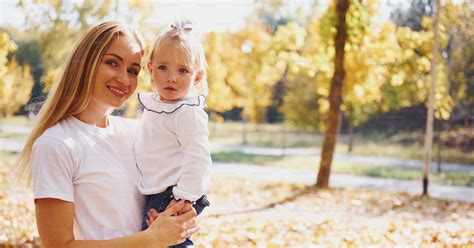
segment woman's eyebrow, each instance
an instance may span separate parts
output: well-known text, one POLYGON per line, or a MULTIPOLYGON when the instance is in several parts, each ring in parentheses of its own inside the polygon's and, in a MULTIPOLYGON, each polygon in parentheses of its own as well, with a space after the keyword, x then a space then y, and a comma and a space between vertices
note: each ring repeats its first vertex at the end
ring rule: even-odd
MULTIPOLYGON (((115 57, 122 62, 123 62, 122 56, 121 58, 119 55, 112 53, 107 53, 109 54, 104 54, 106 55, 115 57)), ((138 63, 132 63, 133 66, 136 66, 141 68, 141 65, 138 63)))
POLYGON ((123 60, 119 55, 112 53, 107 53, 109 54, 104 54, 106 55, 113 56, 120 60, 122 63, 123 61, 123 60))

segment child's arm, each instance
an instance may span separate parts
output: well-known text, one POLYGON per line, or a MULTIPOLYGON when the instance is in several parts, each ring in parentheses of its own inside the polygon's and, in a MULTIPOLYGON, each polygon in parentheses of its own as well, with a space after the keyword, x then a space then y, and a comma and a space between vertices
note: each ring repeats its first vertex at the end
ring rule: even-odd
POLYGON ((176 187, 173 188, 173 194, 178 199, 184 199, 193 202, 197 200, 209 191, 210 183, 210 175, 212 167, 212 162, 209 150, 208 134, 209 135, 207 126, 208 122, 208 117, 203 108, 193 107, 183 108, 175 118, 175 129, 178 141, 181 145, 181 150, 184 156, 180 171, 180 177, 176 187))

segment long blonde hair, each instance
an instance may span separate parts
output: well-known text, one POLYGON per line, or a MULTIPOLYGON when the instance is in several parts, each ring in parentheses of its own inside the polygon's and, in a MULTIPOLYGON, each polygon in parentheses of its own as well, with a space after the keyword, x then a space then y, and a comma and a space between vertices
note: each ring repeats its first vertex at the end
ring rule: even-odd
POLYGON ((93 91, 93 85, 97 69, 102 57, 114 39, 121 35, 128 36, 134 38, 140 46, 143 54, 144 48, 144 44, 140 35, 135 31, 118 22, 102 22, 90 28, 82 37, 76 45, 66 62, 60 78, 53 86, 44 104, 38 114, 31 132, 25 144, 16 161, 16 174, 21 180, 26 178, 29 182, 31 177, 30 158, 33 145, 37 138, 41 136, 45 130, 51 127, 66 118, 80 113, 84 111, 90 102, 93 91))

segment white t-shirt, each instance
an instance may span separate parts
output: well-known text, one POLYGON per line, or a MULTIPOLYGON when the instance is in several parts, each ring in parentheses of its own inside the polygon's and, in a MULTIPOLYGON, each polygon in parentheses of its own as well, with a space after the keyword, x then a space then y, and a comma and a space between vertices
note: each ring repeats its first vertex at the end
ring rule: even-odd
POLYGON ((144 203, 144 197, 137 191, 138 173, 133 155, 134 137, 138 122, 118 117, 108 116, 109 124, 107 128, 102 128, 87 124, 74 117, 66 118, 44 132, 34 143, 31 159, 34 199, 54 198, 74 203, 74 236, 76 240, 102 240, 125 236, 135 233, 140 230, 144 203))
POLYGON ((181 100, 171 102, 156 100, 156 95, 152 93, 139 94, 139 101, 143 105, 144 111, 140 123, 135 150, 137 163, 140 175, 139 191, 143 194, 148 195, 163 192, 167 187, 177 185, 173 189, 174 198, 195 201, 208 192, 210 185, 210 176, 212 164, 209 150, 208 137, 208 117, 204 109, 205 105, 205 96, 195 96, 187 97, 181 100))

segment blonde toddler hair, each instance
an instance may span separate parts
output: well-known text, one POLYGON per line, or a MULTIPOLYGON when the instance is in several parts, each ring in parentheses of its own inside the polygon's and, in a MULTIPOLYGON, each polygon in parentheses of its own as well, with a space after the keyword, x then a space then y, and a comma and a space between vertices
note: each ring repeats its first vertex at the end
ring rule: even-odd
POLYGON ((192 26, 193 26, 192 21, 185 19, 181 19, 172 24, 170 29, 159 35, 154 42, 149 58, 149 63, 152 63, 155 54, 159 54, 163 51, 171 48, 175 49, 179 49, 183 51, 187 57, 188 62, 187 66, 194 68, 202 72, 202 76, 196 89, 198 94, 207 96, 208 92, 207 69, 207 64, 204 49, 199 36, 192 26))

